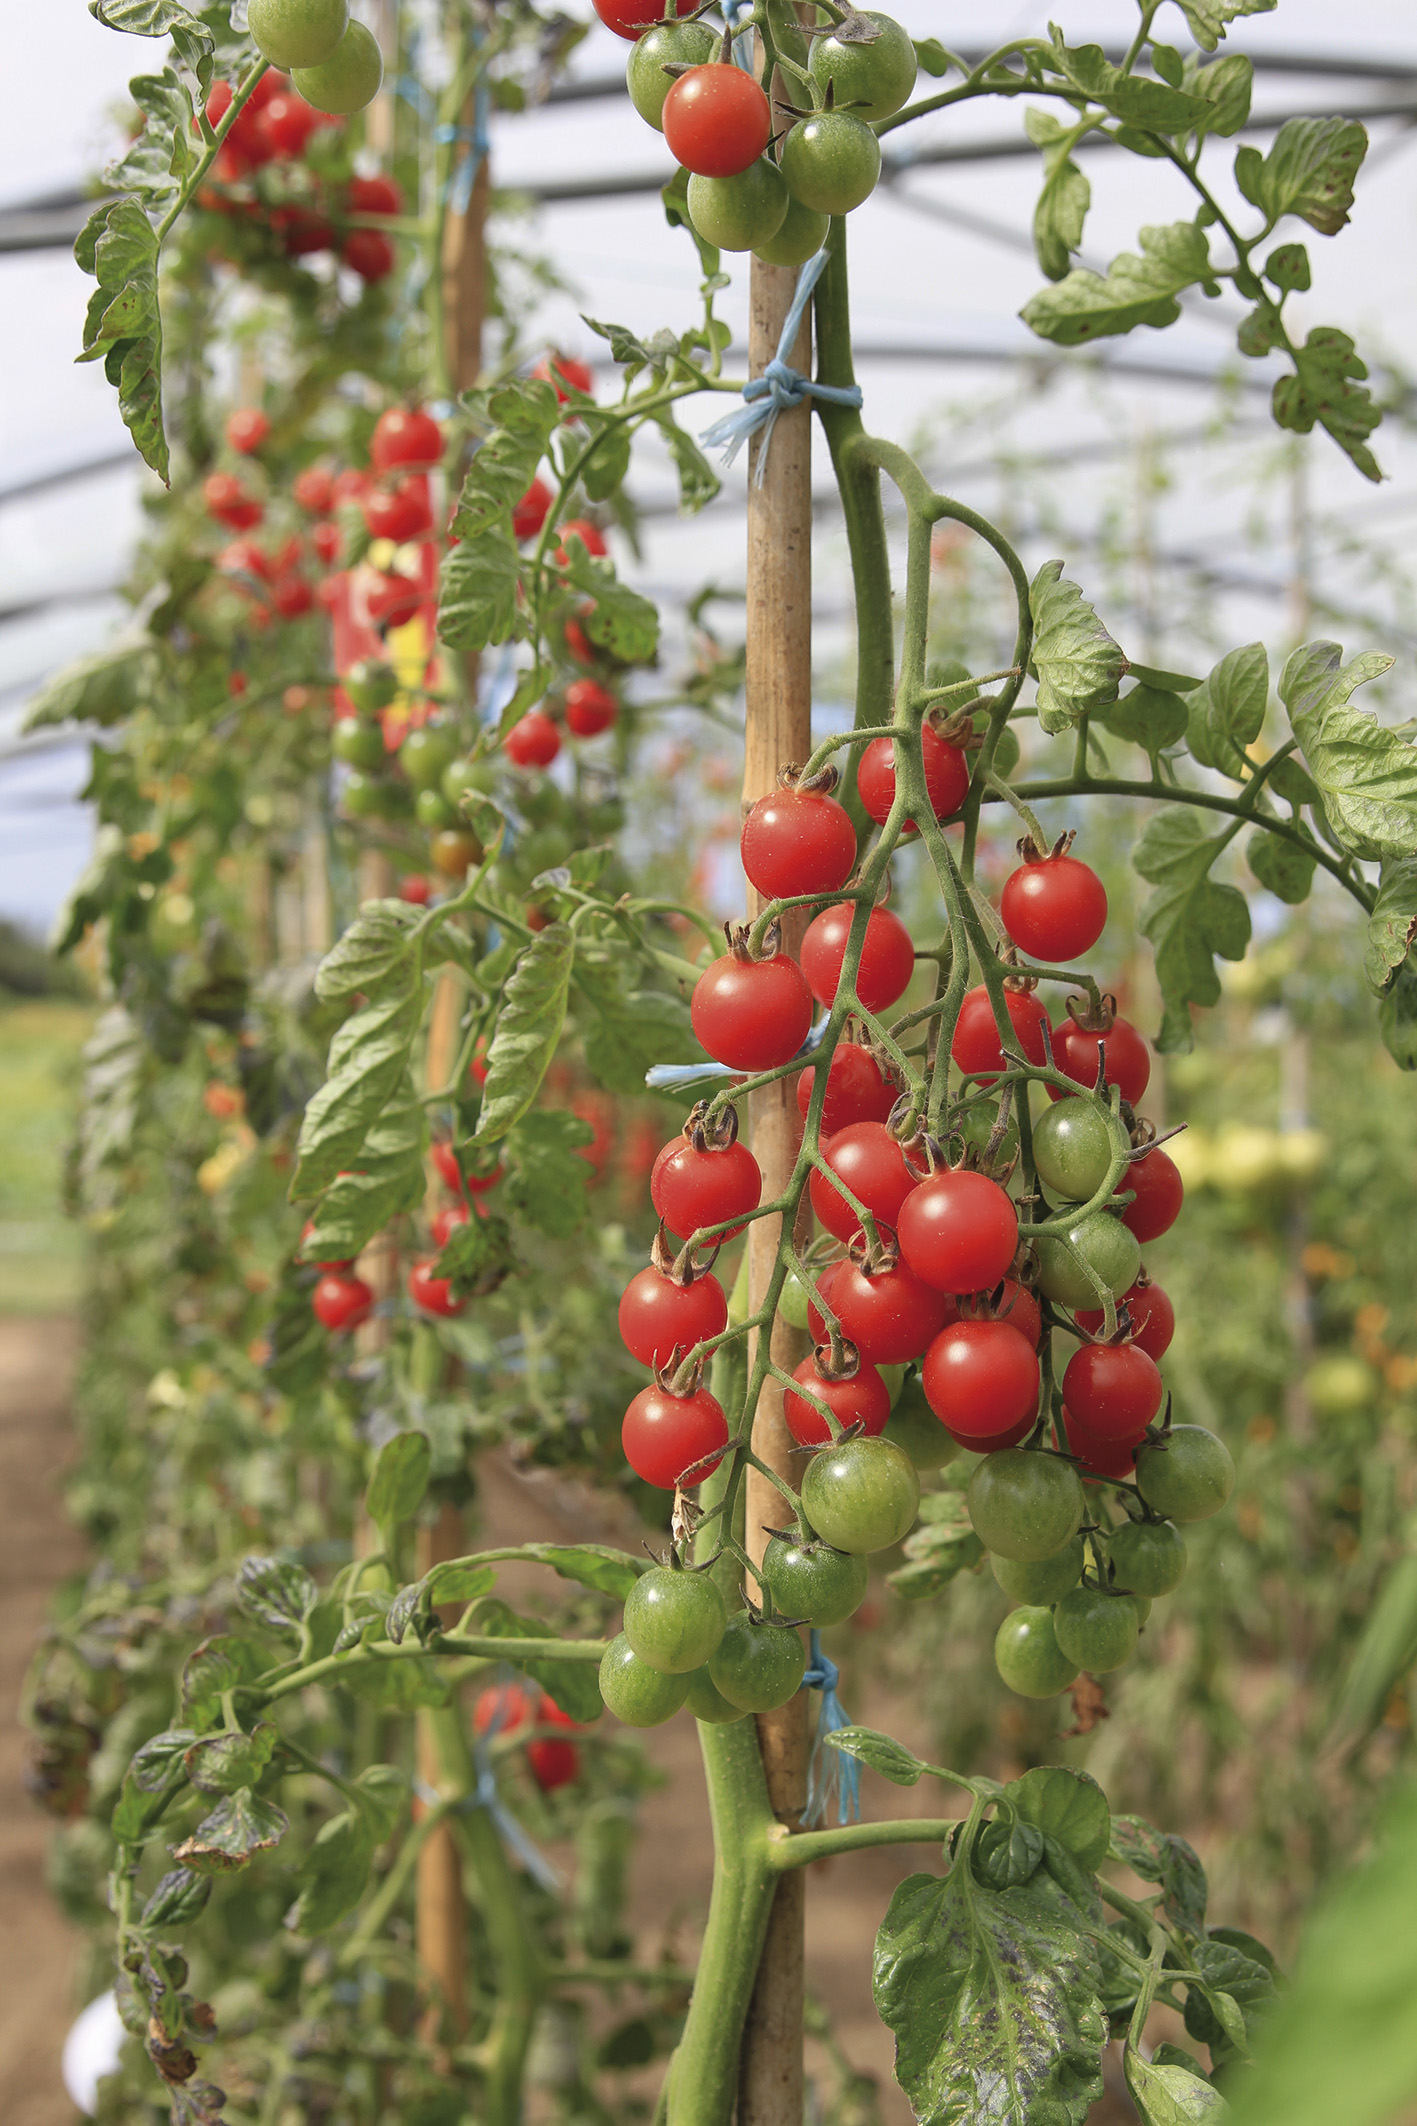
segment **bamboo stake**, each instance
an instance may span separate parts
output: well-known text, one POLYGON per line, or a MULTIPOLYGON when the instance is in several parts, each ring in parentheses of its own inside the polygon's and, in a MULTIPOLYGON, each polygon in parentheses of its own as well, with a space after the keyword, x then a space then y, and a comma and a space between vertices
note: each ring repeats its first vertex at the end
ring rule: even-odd
MULTIPOLYGON (((746 723, 744 809, 775 787, 780 764, 805 761, 811 748, 811 414, 805 406, 778 416, 763 486, 753 484, 759 444, 751 446, 748 517, 746 723)), ((740 2061, 739 2126, 802 2126, 805 1871, 793 1870, 779 1882, 744 2034, 740 2061)), ((795 1827, 805 1804, 808 1749, 808 1695, 801 1691, 788 1705, 756 1719, 771 1804, 780 1820, 795 1827)), ((802 1133, 793 1077, 787 1076, 750 1098, 749 1131, 767 1197, 781 1193, 793 1168, 802 1133)), ((774 357, 795 287, 796 273, 752 260, 748 367, 756 377, 774 357)), ((796 1485, 802 1468, 783 1418, 781 1388, 770 1379, 759 1400, 753 1431, 754 1453, 796 1485)), ((767 1547, 765 1528, 782 1525, 782 1496, 752 1468, 746 1479, 746 1548, 756 1561, 767 1547)), ((780 1221, 766 1218, 750 1226, 749 1311, 760 1305, 776 1259, 780 1221)), ((771 1328, 773 1359, 789 1371, 806 1351, 805 1338, 779 1320, 771 1328)), ((795 368, 811 373, 810 311, 789 358, 795 368)), ((806 922, 799 911, 784 925, 787 946, 796 951, 806 922)), ((762 904, 750 889, 750 913, 762 904)))

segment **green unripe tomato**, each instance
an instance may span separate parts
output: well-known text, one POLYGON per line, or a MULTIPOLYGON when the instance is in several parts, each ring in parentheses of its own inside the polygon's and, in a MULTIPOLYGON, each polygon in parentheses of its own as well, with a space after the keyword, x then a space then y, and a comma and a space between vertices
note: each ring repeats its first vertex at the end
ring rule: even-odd
POLYGON ((898 1402, 903 1391, 908 1363, 878 1365, 878 1370, 887 1388, 892 1410, 898 1402))
POLYGON ((441 832, 457 828, 461 823, 461 816, 443 797, 438 789, 421 788, 417 791, 414 801, 414 812, 419 824, 430 832, 441 832))
POLYGON ((769 240, 779 231, 787 214, 788 192, 779 169, 761 156, 743 172, 727 178, 711 178, 696 174, 690 176, 687 198, 689 217, 696 231, 707 242, 729 252, 751 251, 769 240))
POLYGON ((727 1610, 720 1591, 708 1574, 658 1567, 643 1574, 624 1601, 623 1634, 638 1657, 657 1670, 676 1676, 704 1668, 720 1642, 727 1622, 727 1610))
POLYGON ((398 760, 408 781, 417 789, 438 790, 443 775, 457 755, 458 745, 455 733, 445 725, 429 724, 408 732, 399 749, 398 760))
POLYGON ((330 115, 349 115, 366 108, 378 92, 383 80, 383 57, 377 40, 362 23, 351 20, 333 53, 321 64, 292 69, 292 80, 299 93, 318 110, 330 115))
POLYGON ((1056 1639, 1052 1610, 1041 1606, 1026 1606, 1012 1611, 1001 1624, 995 1640, 995 1664, 1004 1683, 1018 1695, 1038 1699, 1052 1697, 1076 1680, 1079 1668, 1064 1654, 1056 1639))
POLYGON ((1125 1292, 1135 1280, 1141 1266, 1141 1248, 1132 1233, 1116 1217, 1100 1209, 1081 1218, 1063 1238, 1044 1237, 1035 1242, 1039 1268, 1039 1286, 1048 1298, 1065 1307, 1097 1309, 1100 1300, 1096 1289, 1084 1271, 1085 1262, 1115 1298, 1125 1292))
MULTIPOLYGON (((951 1130, 958 1133, 969 1147, 984 1152, 988 1146, 998 1118, 998 1103, 993 1101, 979 1101, 972 1104, 950 1123, 951 1130)), ((997 1156, 1006 1161, 1017 1156, 1018 1146, 1017 1125, 1011 1115, 996 1150, 997 1156)))
POLYGON ((829 217, 790 197, 786 214, 776 234, 769 239, 754 246, 754 254, 764 262, 781 266, 796 267, 805 263, 822 249, 830 229, 829 217))
POLYGON ((930 1471, 944 1466, 958 1454, 959 1448, 928 1404, 918 1376, 902 1392, 890 1414, 882 1436, 903 1448, 917 1471, 930 1471))
POLYGON ((1084 1518, 1085 1502, 1081 1482, 1072 1463, 1046 1451, 1011 1448, 988 1454, 971 1476, 966 1496, 971 1523, 986 1548, 1004 1558, 1024 1561, 1051 1558, 1075 1537, 1084 1518))
POLYGON ((1191 1424, 1173 1425, 1165 1435, 1165 1445, 1144 1443, 1137 1457, 1137 1487, 1142 1497, 1153 1510, 1181 1523, 1206 1519, 1223 1508, 1234 1486, 1234 1463, 1224 1442, 1205 1428, 1191 1424))
POLYGON ((690 1674, 686 1706, 696 1719, 711 1724, 732 1724, 746 1717, 743 1709, 730 1703, 715 1686, 706 1666, 690 1674))
POLYGON ((399 690, 397 675, 390 664, 376 659, 362 659, 343 677, 341 684, 350 701, 362 715, 371 716, 392 704, 399 690))
POLYGON ((1052 1105, 1036 1122, 1033 1134, 1034 1164, 1044 1185, 1071 1202, 1089 1200, 1104 1185, 1116 1148, 1112 1129, 1096 1100, 1071 1096, 1052 1105))
POLYGON ((496 773, 491 760, 460 757, 452 761, 443 772, 440 787, 449 804, 458 807, 468 791, 487 793, 495 787, 496 773))
POLYGON ((881 169, 881 149, 876 135, 858 116, 834 110, 820 111, 794 125, 781 146, 781 175, 791 195, 809 208, 826 215, 846 214, 861 204, 875 188, 881 169))
POLYGON ((331 739, 331 751, 336 759, 349 766, 368 772, 378 770, 386 760, 386 749, 381 728, 376 723, 365 723, 353 718, 342 718, 334 727, 331 739))
POLYGON ((806 1664, 806 1651, 799 1633, 780 1624, 757 1621, 744 1609, 729 1619, 721 1643, 708 1665, 710 1678, 717 1691, 731 1704, 746 1712, 766 1712, 786 1703, 800 1688, 806 1664))
POLYGON ((381 779, 356 769, 350 773, 341 795, 341 807, 347 816, 354 819, 386 819, 392 816, 394 808, 394 794, 387 783, 381 779))
POLYGON ((629 1726, 648 1727, 661 1725, 684 1705, 689 1687, 688 1677, 659 1671, 637 1657, 623 1632, 609 1643, 599 1667, 599 1685, 603 1702, 616 1718, 629 1726))
POLYGON ((791 1537, 778 1534, 771 1538, 763 1559, 762 1575, 782 1616, 802 1620, 815 1628, 825 1628, 843 1621, 858 1608, 866 1593, 869 1570, 864 1556, 846 1554, 820 1542, 804 1546, 791 1537))
POLYGON ((1081 1576, 1085 1555, 1084 1538, 1079 1533, 1050 1557, 1032 1560, 1019 1560, 993 1555, 991 1561, 994 1577, 1004 1592, 1020 1603, 1050 1606, 1059 1601, 1076 1586, 1081 1576))
POLYGON ((265 59, 282 70, 320 66, 331 57, 345 35, 349 20, 347 0, 251 0, 248 9, 248 31, 265 59))
POLYGON ((1080 1669, 1097 1675, 1122 1667, 1136 1649, 1140 1619, 1136 1604, 1126 1596, 1114 1596, 1098 1588, 1078 1586, 1063 1598, 1054 1609, 1054 1630, 1059 1650, 1080 1669))
POLYGON ((1187 1551, 1184 1539, 1173 1522, 1126 1522, 1111 1535, 1107 1552, 1114 1569, 1116 1585, 1138 1596, 1150 1598, 1170 1593, 1179 1583, 1186 1571, 1187 1551))
POLYGON ((666 64, 700 65, 714 61, 720 40, 705 24, 694 22, 662 22, 638 37, 627 59, 626 78, 630 99, 639 116, 661 132, 663 106, 674 78, 662 70, 666 64))
POLYGON ((1153 1604, 1151 1599, 1134 1593, 1129 1593, 1126 1597, 1137 1611, 1139 1628, 1145 1625, 1151 1612, 1153 1604))
POLYGON ((891 1547, 908 1533, 919 1509, 920 1481, 907 1452, 887 1439, 858 1437, 821 1450, 808 1465, 801 1484, 802 1505, 813 1528, 831 1547, 859 1556, 891 1547))
POLYGON ((853 115, 862 120, 879 120, 893 115, 907 103, 916 81, 918 62, 913 40, 898 22, 876 11, 864 11, 864 18, 882 33, 870 44, 846 43, 834 35, 813 39, 808 71, 822 92, 832 82, 835 107, 850 106, 853 115))
POLYGON ((779 1299, 777 1311, 780 1318, 791 1327, 800 1330, 806 1330, 808 1326, 808 1311, 809 1295, 796 1273, 789 1271, 785 1279, 779 1299))

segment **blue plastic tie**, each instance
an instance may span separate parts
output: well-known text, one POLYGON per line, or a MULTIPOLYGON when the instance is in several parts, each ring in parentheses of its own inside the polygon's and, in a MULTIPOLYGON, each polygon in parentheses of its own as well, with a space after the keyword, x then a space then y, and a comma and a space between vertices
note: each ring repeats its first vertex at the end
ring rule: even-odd
MULTIPOLYGON (((645 1084, 651 1091, 673 1091, 700 1081, 712 1079, 731 1079, 744 1076, 744 1072, 726 1064, 709 1061, 695 1064, 652 1066, 645 1074, 645 1084)), ((792 1062, 808 1062, 822 1042, 829 1020, 825 1016, 809 1032, 792 1062)))
POLYGON ((761 429, 763 437, 754 475, 754 485, 762 485, 773 432, 778 414, 804 404, 809 394, 838 405, 860 408, 863 402, 860 386, 831 386, 809 378, 791 366, 788 357, 797 337, 807 302, 829 259, 825 248, 802 266, 775 357, 761 375, 743 386, 744 405, 731 411, 702 432, 700 440, 708 448, 722 448, 724 465, 732 464, 744 444, 761 429))
POLYGON ((808 1826, 825 1822, 831 1803, 835 1800, 838 1824, 844 1825, 859 1818, 860 1761, 842 1751, 825 1748, 825 1738, 851 1724, 837 1696, 839 1669, 821 1650, 820 1633, 814 1628, 810 1634, 810 1661, 803 1678, 804 1686, 821 1691, 821 1705, 809 1766, 807 1802, 802 1822, 808 1826))
POLYGON ((490 95, 486 80, 478 82, 474 95, 474 123, 472 128, 450 124, 437 126, 432 137, 440 144, 463 144, 470 150, 450 174, 446 189, 449 208, 454 217, 460 217, 467 212, 475 182, 490 149, 489 117, 490 95))

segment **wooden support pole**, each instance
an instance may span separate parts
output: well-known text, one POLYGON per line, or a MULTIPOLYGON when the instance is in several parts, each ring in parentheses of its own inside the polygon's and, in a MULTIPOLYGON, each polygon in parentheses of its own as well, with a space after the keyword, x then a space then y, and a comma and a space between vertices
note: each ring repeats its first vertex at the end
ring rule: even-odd
MULTIPOLYGON (((811 737, 811 413, 806 406, 778 415, 762 486, 754 484, 760 443, 755 440, 750 459, 748 520, 745 808, 775 787, 779 766, 808 759, 811 737)), ((738 2126, 802 2126, 804 2101, 803 2061, 805 1870, 791 1870, 779 1881, 741 2050, 738 2126)), ((801 1692, 786 1706, 756 1719, 771 1803, 780 1820, 795 1826, 806 1802, 809 1694, 801 1692)), ((777 1196, 790 1177, 800 1143, 801 1125, 792 1075, 751 1096, 748 1118, 752 1148, 762 1170, 765 1197, 777 1196)), ((796 283, 796 272, 752 260, 748 368, 757 377, 775 356, 796 283)), ((759 1400, 752 1434, 754 1454, 797 1486, 802 1471, 782 1414, 782 1389, 769 1379, 759 1400)), ((783 1497, 754 1469, 746 1478, 746 1548, 760 1560, 771 1529, 786 1519, 783 1497)), ((776 1260, 780 1220, 764 1218, 750 1226, 749 1311, 759 1308, 776 1260)), ((806 1350, 803 1336, 778 1319, 771 1328, 773 1360, 790 1371, 806 1350)), ((789 358, 802 373, 811 373, 810 311, 789 358)), ((785 926, 787 944, 795 952, 806 924, 799 911, 785 926)), ((762 904, 750 888, 750 914, 762 904)))

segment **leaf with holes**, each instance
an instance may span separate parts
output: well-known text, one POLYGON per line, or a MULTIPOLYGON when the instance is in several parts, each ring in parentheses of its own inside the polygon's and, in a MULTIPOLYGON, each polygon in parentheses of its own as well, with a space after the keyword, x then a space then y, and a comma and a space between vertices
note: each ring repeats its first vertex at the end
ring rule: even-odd
POLYGON ((1373 714, 1349 706, 1356 688, 1386 674, 1395 661, 1387 654, 1368 652, 1344 664, 1339 644, 1317 641, 1292 653, 1278 687, 1308 767, 1321 796, 1324 814, 1339 844, 1352 855, 1371 861, 1417 855, 1417 749, 1402 735, 1379 725, 1373 714))
POLYGON ((1038 682, 1037 703, 1039 722, 1052 735, 1075 726, 1085 713, 1115 701, 1126 658, 1076 584, 1062 577, 1062 561, 1045 562, 1031 584, 1030 603, 1035 628, 1033 660, 1038 682))
POLYGON ((1191 285, 1214 285, 1205 232, 1192 223, 1185 222, 1144 228, 1140 231, 1141 254, 1119 253, 1104 277, 1087 268, 1075 268, 1053 287, 1039 292, 1022 308, 1021 317, 1038 336, 1061 346, 1076 346, 1102 337, 1124 335, 1142 323, 1157 329, 1173 323, 1180 313, 1179 295, 1191 285))
POLYGON ((1189 1005, 1216 1004, 1221 991, 1214 958, 1243 959, 1250 939, 1250 915, 1244 896, 1235 886, 1214 882, 1209 873, 1230 837, 1207 835, 1194 808, 1168 804, 1152 814, 1132 852, 1133 865, 1156 889, 1142 910, 1139 927, 1152 944, 1165 1012, 1155 1045, 1162 1054, 1189 1052, 1193 1044, 1189 1005))

